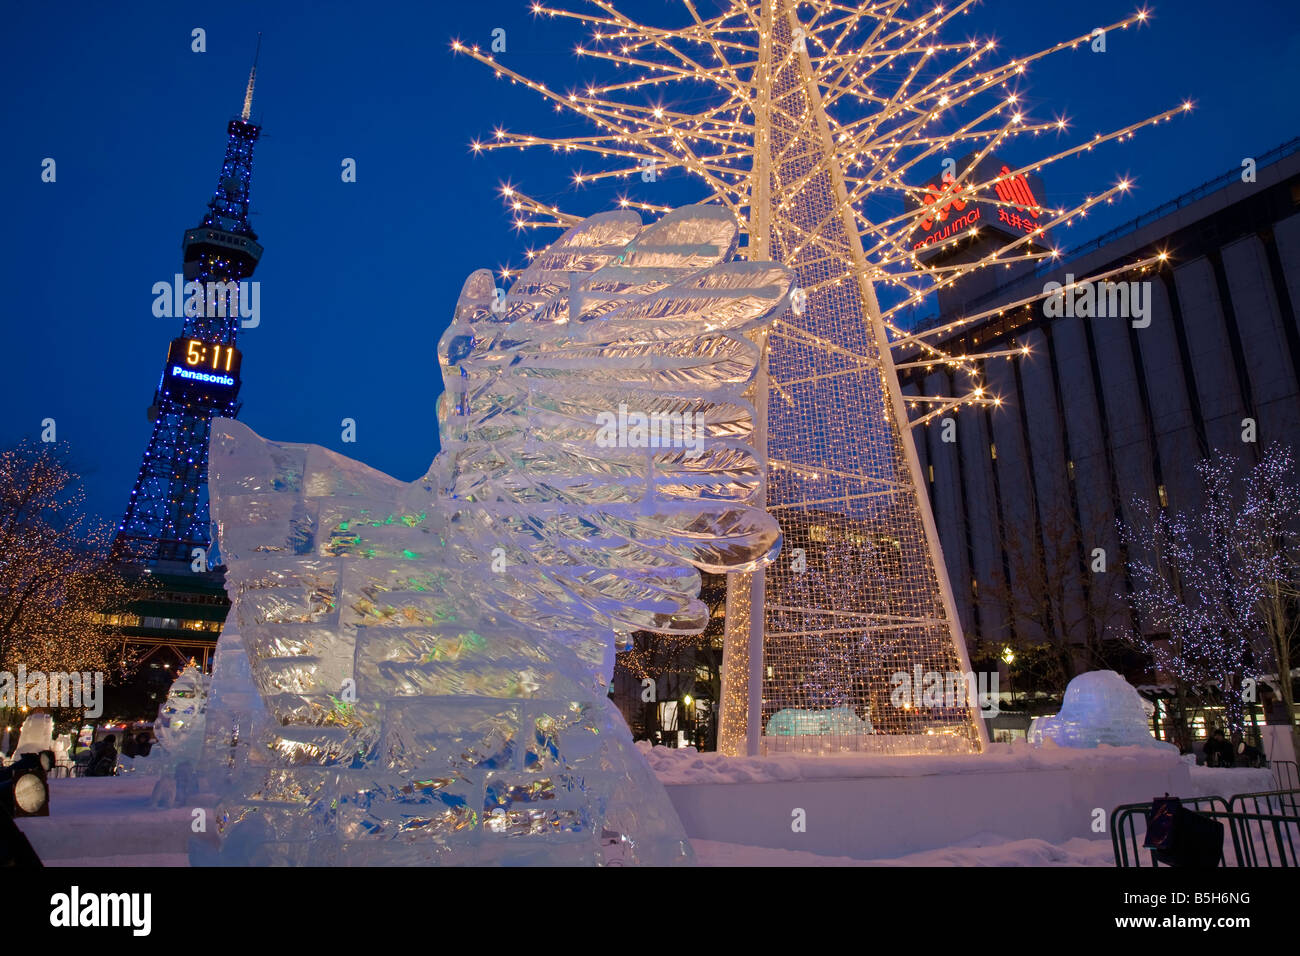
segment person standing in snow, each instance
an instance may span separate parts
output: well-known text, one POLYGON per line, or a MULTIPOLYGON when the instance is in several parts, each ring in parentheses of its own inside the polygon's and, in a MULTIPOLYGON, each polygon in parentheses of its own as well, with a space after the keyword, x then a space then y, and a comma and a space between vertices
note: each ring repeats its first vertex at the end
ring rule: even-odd
POLYGON ((1222 728, 1216 728, 1211 737, 1206 742, 1203 750, 1206 760, 1206 765, 1212 767, 1231 767, 1234 762, 1233 748, 1225 738, 1222 728))
POLYGON ((118 755, 115 745, 116 740, 115 735, 110 734, 93 746, 87 776, 111 776, 115 771, 118 755))

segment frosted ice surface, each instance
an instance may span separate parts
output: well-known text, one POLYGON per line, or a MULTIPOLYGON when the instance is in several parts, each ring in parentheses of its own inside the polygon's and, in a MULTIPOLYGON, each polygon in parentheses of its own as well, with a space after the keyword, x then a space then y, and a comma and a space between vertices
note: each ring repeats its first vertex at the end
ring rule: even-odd
POLYGON ((833 735, 861 735, 874 733, 869 718, 859 718, 852 708, 842 707, 825 709, 809 709, 787 708, 776 712, 769 718, 765 733, 770 736, 833 735))
POLYGON ((209 694, 210 679, 197 664, 191 662, 178 674, 159 709, 154 725, 154 733, 157 743, 168 760, 196 759, 202 744, 204 723, 209 694))
POLYGON ((243 864, 670 863, 689 860, 689 843, 664 790, 645 764, 607 693, 616 640, 637 628, 692 635, 708 624, 698 571, 752 570, 769 562, 781 546, 778 526, 761 508, 766 462, 753 446, 754 411, 742 395, 754 377, 760 352, 745 334, 785 309, 792 277, 775 263, 733 262, 737 224, 721 207, 697 206, 671 212, 647 228, 633 212, 604 213, 579 224, 536 257, 502 300, 487 269, 469 276, 438 350, 445 391, 437 402, 441 449, 425 477, 407 484, 318 446, 268 442, 233 420, 213 423, 209 487, 233 608, 219 649, 203 768, 222 796, 217 845, 195 843, 194 862, 243 864), (259 728, 244 699, 222 710, 241 654, 268 718, 259 728), (241 720, 238 746, 230 747, 230 721, 241 720))
POLYGON ((39 753, 46 750, 53 750, 53 739, 54 721, 50 714, 42 712, 34 712, 27 716, 20 728, 18 742, 13 756, 16 758, 29 753, 39 753))
POLYGON ((1048 738, 1063 746, 1086 748, 1100 745, 1125 746, 1135 745, 1177 750, 1173 745, 1155 739, 1151 733, 1150 722, 1139 694, 1122 676, 1113 671, 1090 671, 1077 676, 1068 683, 1060 712, 1057 716, 1036 719, 1029 730, 1030 743, 1039 743, 1048 738))
MULTIPOLYGON (((214 656, 209 696, 205 715, 197 785, 200 792, 217 796, 218 822, 238 818, 245 801, 244 787, 248 777, 249 756, 254 744, 266 743, 271 722, 262 698, 253 682, 250 665, 233 613, 223 628, 214 656)), ((221 862, 219 833, 210 833, 191 838, 190 857, 195 865, 213 865, 221 862)))
POLYGON ((155 806, 174 807, 187 802, 199 788, 196 771, 203 742, 211 679, 197 664, 191 662, 178 675, 170 687, 154 722, 156 744, 149 757, 158 765, 160 777, 151 799, 155 806))

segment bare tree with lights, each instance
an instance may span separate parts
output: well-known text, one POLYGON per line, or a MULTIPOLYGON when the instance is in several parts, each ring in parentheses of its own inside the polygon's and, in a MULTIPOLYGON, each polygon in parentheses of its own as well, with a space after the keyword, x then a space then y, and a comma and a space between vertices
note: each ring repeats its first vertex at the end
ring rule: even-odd
POLYGON ((1000 573, 980 591, 981 603, 1005 615, 1007 633, 984 635, 991 640, 1011 646, 1018 655, 1057 656, 1048 689, 1059 695, 1074 674, 1091 669, 1116 669, 1115 648, 1106 641, 1105 625, 1125 610, 1114 570, 1095 573, 1088 564, 1097 538, 1090 530, 1111 525, 1112 515, 1098 504, 1081 517, 1075 510, 1088 504, 1059 497, 1036 503, 999 520, 999 535, 1006 545, 1008 575, 1000 573))
POLYGON ((1280 695, 1294 727, 1294 703, 1290 675, 1300 617, 1296 612, 1300 595, 1300 497, 1291 450, 1274 443, 1242 479, 1240 462, 1226 455, 1208 459, 1198 465, 1204 495, 1202 508, 1190 513, 1173 513, 1136 499, 1134 513, 1144 517, 1120 528, 1129 550, 1130 599, 1143 629, 1126 635, 1135 646, 1153 657, 1160 669, 1191 685, 1218 685, 1224 698, 1226 722, 1234 732, 1244 728, 1243 681, 1276 669, 1280 695))
MULTIPOLYGON (((779 261, 796 273, 800 294, 771 330, 755 335, 766 362, 752 393, 770 471, 766 507, 780 522, 787 539, 817 524, 840 551, 840 566, 813 574, 793 559, 729 579, 720 749, 730 753, 793 750, 971 751, 987 743, 983 724, 968 707, 961 722, 926 732, 900 710, 873 713, 874 734, 774 740, 763 732, 776 710, 848 707, 863 715, 884 692, 889 670, 899 660, 934 672, 971 670, 910 429, 963 407, 1000 404, 979 376, 979 359, 1022 355, 1021 347, 957 355, 936 344, 946 335, 993 313, 976 313, 921 331, 907 331, 898 323, 928 297, 979 270, 1055 259, 1046 236, 1129 190, 1125 179, 1067 208, 1049 208, 1023 188, 1026 176, 1191 109, 1189 102, 1019 163, 992 162, 996 152, 1047 135, 1066 136, 1068 120, 1030 117, 1018 86, 1032 64, 1146 22, 1145 10, 1022 57, 1000 58, 993 39, 945 39, 975 1, 910 9, 902 0, 850 4, 825 0, 731 0, 710 16, 686 0, 664 26, 639 22, 606 0, 595 0, 584 13, 533 3, 534 15, 570 19, 591 32, 575 53, 604 75, 564 90, 526 76, 490 52, 456 41, 451 47, 592 126, 590 135, 556 136, 498 128, 472 150, 541 149, 596 157, 599 169, 573 171, 574 188, 685 175, 698 179, 701 201, 725 205, 745 226, 744 257, 779 261), (959 396, 902 396, 896 370, 916 366, 954 369, 969 385, 959 396), (970 203, 984 204, 987 222, 1013 222, 1015 237, 969 220, 956 215, 970 203), (861 588, 864 567, 883 588, 861 588)), ((569 226, 580 218, 507 183, 501 189, 519 230, 569 226)), ((1158 268, 1163 252, 1091 279, 1158 268)), ((617 201, 625 209, 658 214, 667 208, 628 194, 617 201)))
POLYGON ((106 560, 112 529, 94 524, 82 510, 83 493, 77 476, 68 465, 66 446, 25 441, 0 452, 0 669, 15 672, 20 664, 29 671, 121 673, 124 663, 123 641, 111 623, 112 613, 124 611, 137 591, 106 560))

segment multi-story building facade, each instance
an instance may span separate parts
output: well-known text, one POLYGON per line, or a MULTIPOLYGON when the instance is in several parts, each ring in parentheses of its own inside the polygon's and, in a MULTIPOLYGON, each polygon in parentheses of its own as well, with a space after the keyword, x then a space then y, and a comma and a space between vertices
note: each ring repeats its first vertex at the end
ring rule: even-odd
MULTIPOLYGON (((1271 443, 1300 444, 1300 148, 1299 138, 1258 158, 1255 168, 1234 170, 1037 270, 1023 269, 997 287, 947 297, 936 325, 964 316, 984 316, 943 341, 951 354, 1028 347, 1023 357, 989 360, 982 369, 989 391, 1003 399, 1000 407, 971 407, 929 423, 916 443, 967 640, 1021 644, 1052 640, 1071 650, 1077 667, 1116 666, 1116 639, 1126 630, 1146 628, 1123 599, 1127 586, 1118 522, 1135 522, 1134 498, 1176 511, 1194 511, 1202 504, 1197 462, 1212 456, 1234 456, 1246 467, 1271 443), (1041 298, 1047 283, 1077 282, 1111 272, 1111 280, 1142 283, 1143 316, 1104 317, 1061 314, 1041 298), (1163 253, 1168 259, 1140 270, 1124 268, 1163 253)), ((960 386, 947 371, 916 368, 903 378, 906 395, 960 395, 960 386)))

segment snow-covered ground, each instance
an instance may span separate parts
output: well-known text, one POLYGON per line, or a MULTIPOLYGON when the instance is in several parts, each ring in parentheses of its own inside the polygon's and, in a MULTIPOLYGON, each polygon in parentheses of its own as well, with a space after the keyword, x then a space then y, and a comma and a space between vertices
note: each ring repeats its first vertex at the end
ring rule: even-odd
POLYGON ((998 867, 1084 866, 1107 867, 1113 864, 1112 844, 1108 838, 1095 840, 1072 839, 1059 846, 1037 839, 1012 840, 993 834, 982 834, 950 847, 893 858, 867 860, 819 855, 803 851, 775 849, 696 839, 691 841, 699 865, 719 867, 732 866, 795 867, 816 866, 876 866, 919 867, 942 866, 998 867))
POLYGON ((50 816, 21 819, 17 822, 46 866, 188 866, 186 850, 192 819, 190 808, 159 810, 149 804, 156 777, 139 773, 115 777, 58 778, 50 780, 50 816))
MULTIPOLYGON (((18 821, 47 866, 186 866, 192 817, 190 809, 158 810, 149 804, 156 777, 147 772, 148 761, 138 761, 137 771, 113 778, 52 779, 50 816, 18 821)), ((776 757, 751 760, 662 748, 645 748, 646 757, 670 789, 723 783, 722 791, 738 792, 725 785, 767 783, 778 788, 801 783, 835 791, 837 781, 844 781, 844 800, 850 800, 866 777, 907 778, 933 776, 936 793, 953 783, 953 774, 1022 774, 1027 771, 1070 768, 1082 774, 1112 772, 1126 761, 1104 751, 1076 751, 1050 747, 1037 750, 1000 745, 980 757, 776 757)), ((1044 840, 1012 832, 1017 818, 1012 814, 1005 827, 976 829, 975 834, 925 851, 856 858, 799 849, 797 838, 783 849, 692 836, 699 864, 708 866, 1112 866, 1110 837, 1044 840)), ((1223 796, 1274 789, 1270 771, 1190 768, 1191 788, 1182 797, 1213 793, 1223 796)), ((890 822, 875 814, 860 817, 863 827, 889 827, 890 822)), ((950 815, 960 812, 956 805, 913 809, 950 815)), ((1133 767, 1141 767, 1147 758, 1136 754, 1133 767)), ((749 808, 736 805, 735 812, 743 817, 749 808)))
MULTIPOLYGON (((188 866, 186 848, 191 820, 189 810, 157 810, 148 805, 155 777, 138 773, 112 778, 59 779, 51 781, 51 817, 23 819, 19 823, 48 867, 136 866, 165 867, 188 866)), ((705 840, 692 840, 699 864, 705 866, 1085 866, 1110 866, 1111 856, 1110 840, 1072 840, 1059 847, 1041 840, 1012 840, 993 834, 983 834, 954 846, 891 859, 863 860, 705 840)))

